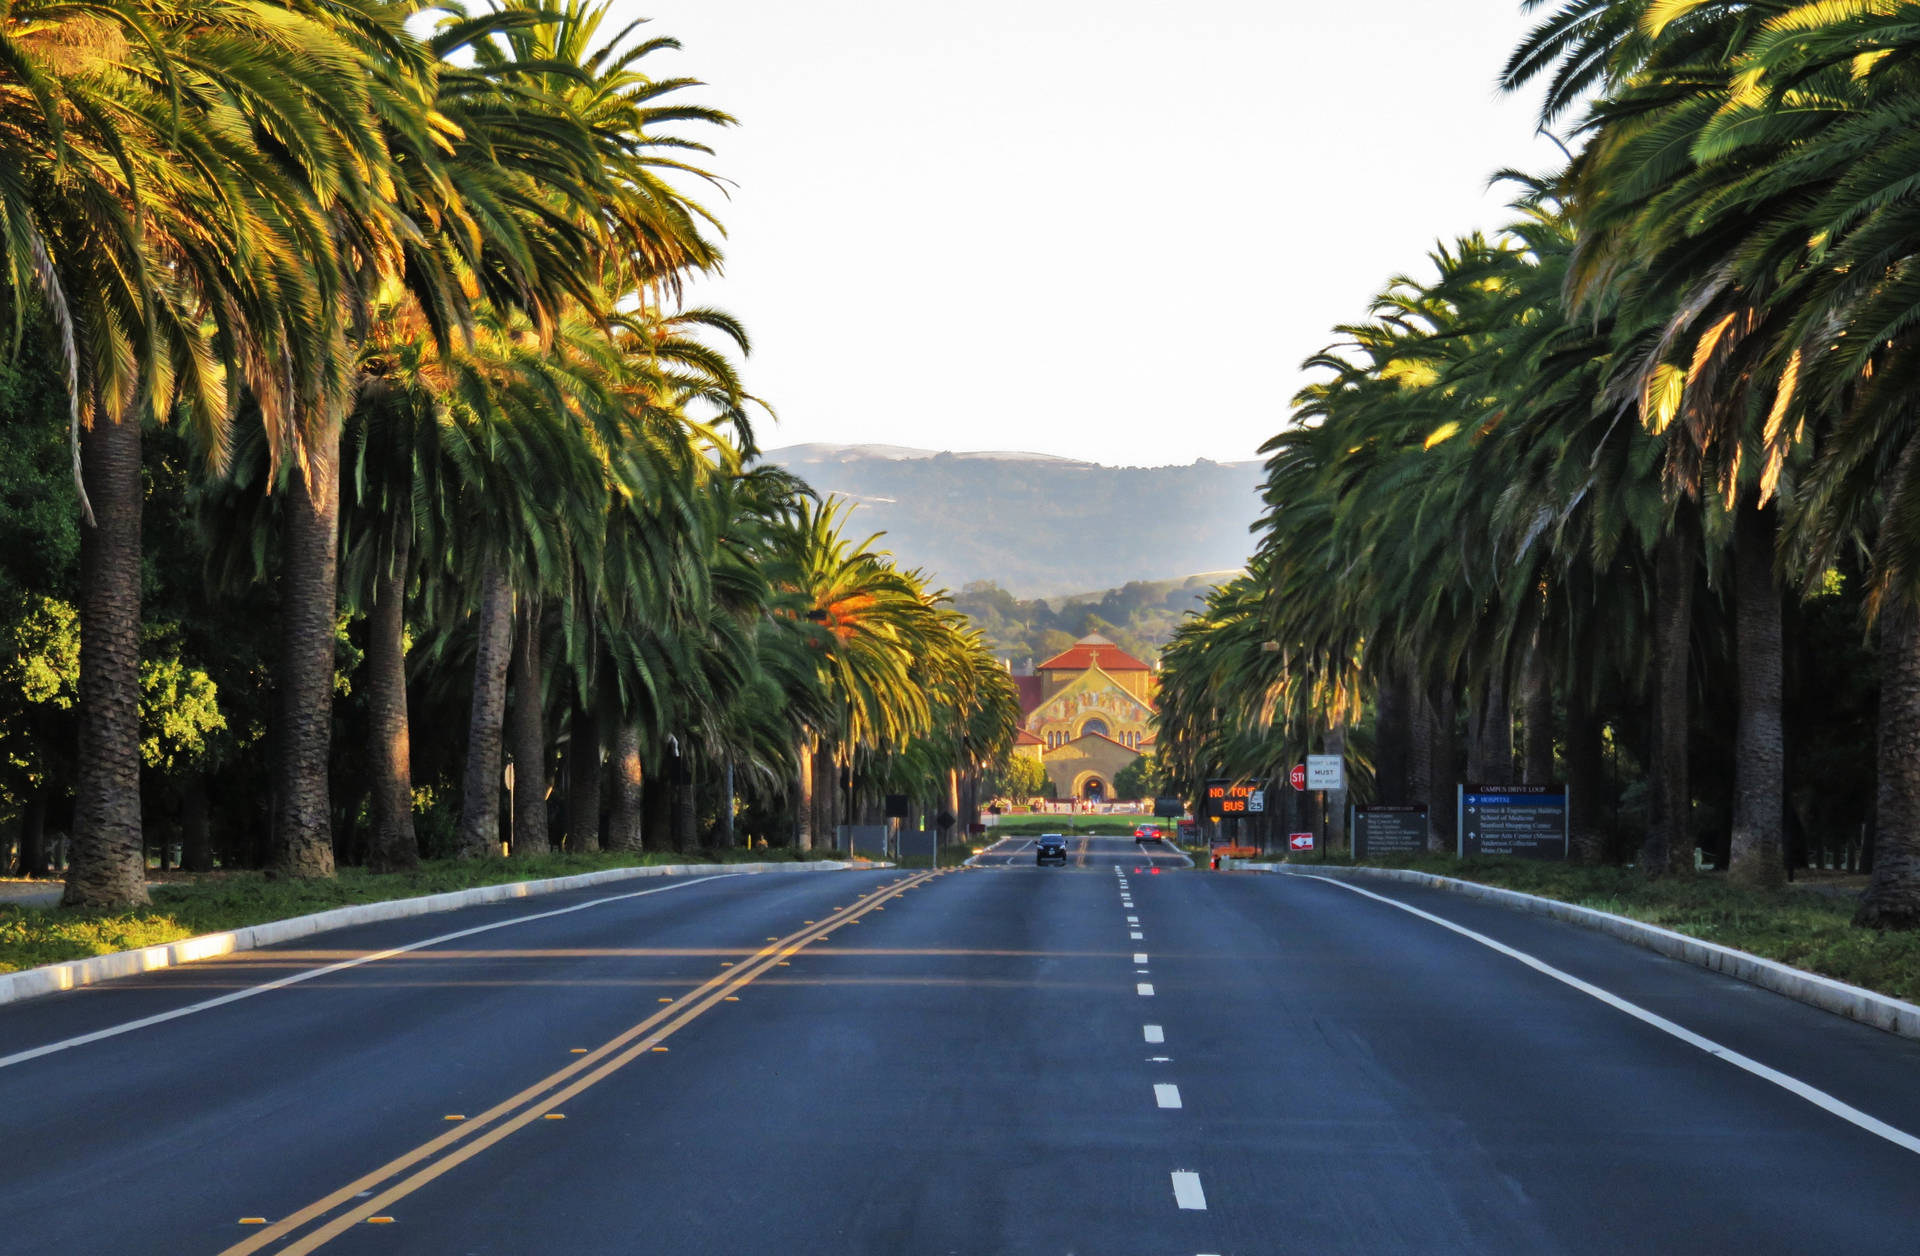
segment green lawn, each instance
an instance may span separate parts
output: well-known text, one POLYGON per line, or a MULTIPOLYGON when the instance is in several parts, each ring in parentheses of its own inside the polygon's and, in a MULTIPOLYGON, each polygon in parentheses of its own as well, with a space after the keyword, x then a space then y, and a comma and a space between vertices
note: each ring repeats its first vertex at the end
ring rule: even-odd
POLYGON ((121 913, 68 912, 57 909, 0 905, 0 972, 177 941, 194 936, 320 912, 341 906, 421 896, 487 885, 552 878, 622 867, 684 863, 774 862, 802 858, 834 859, 837 852, 817 851, 808 854, 777 847, 771 850, 692 853, 557 855, 509 860, 433 861, 412 874, 378 876, 356 868, 342 869, 337 879, 308 881, 270 880, 258 872, 215 873, 154 886, 150 908, 121 913))
MULTIPOLYGON (((1765 894, 1729 885, 1717 874, 1647 880, 1632 869, 1579 867, 1552 862, 1484 857, 1463 860, 1443 855, 1424 855, 1389 861, 1370 861, 1367 866, 1400 867, 1506 888, 1617 914, 1751 953, 1908 1001, 1920 1001, 1920 933, 1877 932, 1851 926, 1852 899, 1798 887, 1765 894)), ((1342 862, 1337 860, 1292 859, 1294 865, 1342 862)))

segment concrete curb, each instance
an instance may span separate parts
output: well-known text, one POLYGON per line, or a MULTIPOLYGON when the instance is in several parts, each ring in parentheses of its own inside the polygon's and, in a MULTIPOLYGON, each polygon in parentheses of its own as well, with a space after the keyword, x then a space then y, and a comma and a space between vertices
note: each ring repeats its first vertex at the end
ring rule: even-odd
POLYGON ((845 870, 857 867, 881 868, 892 864, 856 864, 839 861, 729 864, 657 865, 610 869, 552 879, 499 884, 437 894, 356 905, 137 949, 0 974, 0 1005, 115 979, 266 946, 330 930, 453 910, 482 904, 588 888, 600 884, 649 877, 707 877, 719 875, 845 870))
POLYGON ((1496 887, 1409 870, 1310 865, 1263 864, 1245 866, 1250 870, 1357 880, 1374 879, 1430 886, 1603 932, 1674 959, 1725 974, 1811 1006, 1911 1039, 1920 1039, 1920 1006, 1731 948, 1610 913, 1496 887))

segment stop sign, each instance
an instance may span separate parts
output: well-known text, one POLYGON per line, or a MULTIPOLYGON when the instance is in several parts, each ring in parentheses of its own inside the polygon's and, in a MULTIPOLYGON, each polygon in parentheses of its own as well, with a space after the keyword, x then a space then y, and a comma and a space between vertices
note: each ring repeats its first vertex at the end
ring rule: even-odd
POLYGON ((1292 786, 1296 791, 1305 791, 1307 787, 1307 766, 1303 763, 1294 765, 1290 772, 1289 779, 1292 786))

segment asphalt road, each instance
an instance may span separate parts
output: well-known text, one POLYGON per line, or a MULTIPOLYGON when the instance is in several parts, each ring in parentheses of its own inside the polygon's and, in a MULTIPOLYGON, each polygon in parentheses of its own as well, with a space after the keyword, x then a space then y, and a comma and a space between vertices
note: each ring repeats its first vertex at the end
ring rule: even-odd
POLYGON ((1370 897, 1328 882, 1273 875, 1146 870, 1122 849, 1077 868, 740 876, 544 898, 324 935, 299 944, 0 1008, 0 1104, 11 1154, 0 1182, 0 1252, 15 1253, 1100 1253, 1911 1253, 1920 1221, 1920 1047, 1585 931, 1412 887, 1370 897))
MULTIPOLYGON (((1162 841, 1138 843, 1129 834, 1111 835, 1066 835, 1069 867, 1139 867, 1166 870, 1192 867, 1192 861, 1175 845, 1162 841)), ((1037 866, 1036 855, 1037 834, 1017 834, 999 839, 973 858, 972 862, 981 867, 1018 867, 1037 866)))

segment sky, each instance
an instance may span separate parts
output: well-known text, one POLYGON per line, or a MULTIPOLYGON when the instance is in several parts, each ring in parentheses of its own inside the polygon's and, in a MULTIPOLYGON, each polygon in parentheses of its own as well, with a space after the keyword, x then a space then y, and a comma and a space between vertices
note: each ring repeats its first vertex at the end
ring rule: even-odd
POLYGON ((733 114, 741 125, 712 135, 711 165, 730 185, 705 197, 727 228, 725 276, 697 283, 689 297, 744 319, 754 341, 746 381, 780 416, 758 432, 763 448, 817 442, 1042 452, 1121 466, 1247 460, 1287 422, 1303 359, 1333 341, 1333 325, 1362 318, 1369 298, 1397 273, 1420 273, 1436 240, 1500 226, 1510 191, 1487 186, 1497 168, 1549 169, 1558 151, 1534 134, 1536 93, 1502 96, 1495 78, 1530 20, 1515 0, 1038 0, 965 6, 904 0, 613 0, 618 17, 651 17, 647 34, 680 39, 684 50, 648 56, 647 71, 702 79, 691 98, 733 114))

